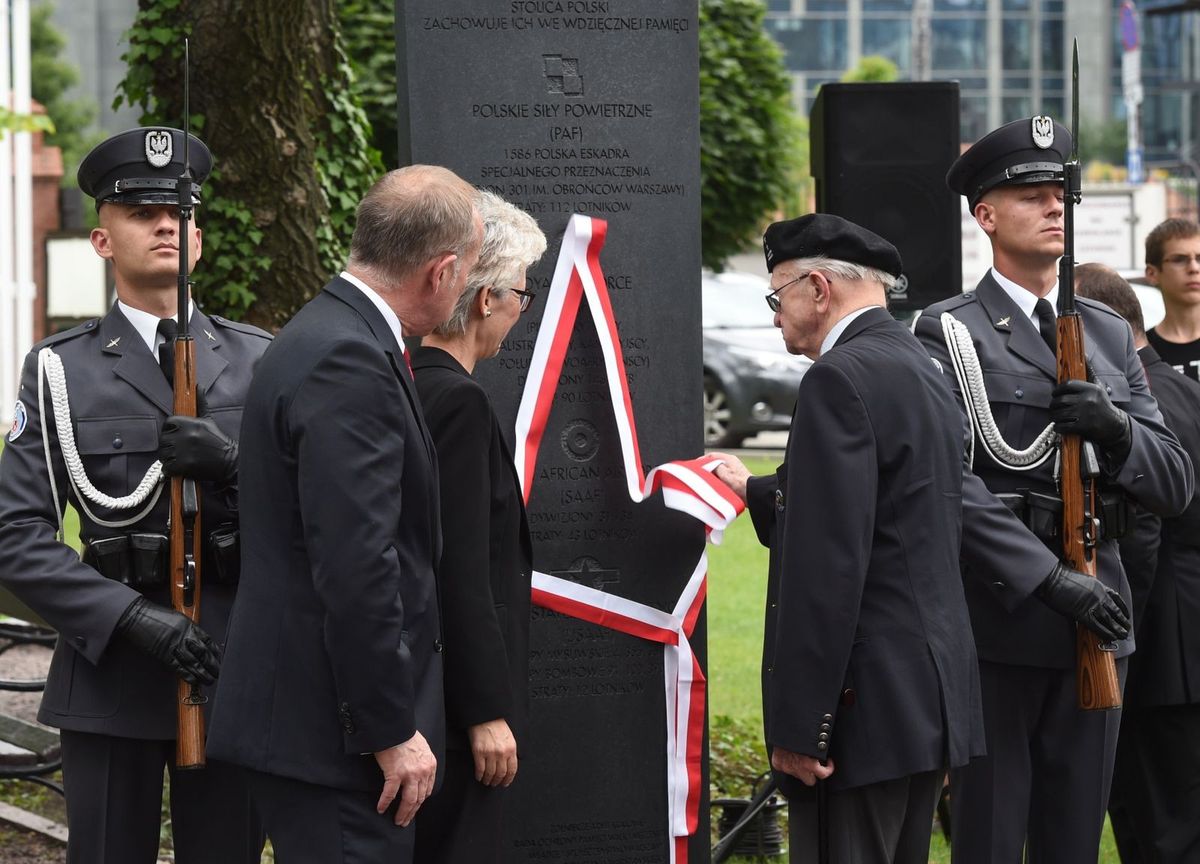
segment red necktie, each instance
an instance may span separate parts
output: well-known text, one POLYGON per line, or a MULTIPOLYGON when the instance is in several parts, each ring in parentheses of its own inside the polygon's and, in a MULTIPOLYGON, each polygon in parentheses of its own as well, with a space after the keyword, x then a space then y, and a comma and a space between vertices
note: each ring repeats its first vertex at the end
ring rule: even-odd
POLYGON ((411 363, 410 354, 405 345, 402 353, 406 364, 409 370, 411 376, 415 381, 415 376, 413 372, 413 368, 411 363))

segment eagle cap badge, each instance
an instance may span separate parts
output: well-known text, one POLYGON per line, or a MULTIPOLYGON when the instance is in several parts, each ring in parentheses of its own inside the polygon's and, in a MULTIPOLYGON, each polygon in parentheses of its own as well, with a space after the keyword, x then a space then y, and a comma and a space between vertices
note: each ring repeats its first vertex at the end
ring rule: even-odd
POLYGON ((145 140, 145 150, 146 160, 152 167, 162 168, 170 164, 173 154, 173 143, 171 133, 166 130, 151 130, 146 133, 145 140))
POLYGON ((1031 122, 1033 143, 1040 149, 1048 149, 1054 144, 1054 124, 1051 117, 1042 115, 1033 117, 1031 122))

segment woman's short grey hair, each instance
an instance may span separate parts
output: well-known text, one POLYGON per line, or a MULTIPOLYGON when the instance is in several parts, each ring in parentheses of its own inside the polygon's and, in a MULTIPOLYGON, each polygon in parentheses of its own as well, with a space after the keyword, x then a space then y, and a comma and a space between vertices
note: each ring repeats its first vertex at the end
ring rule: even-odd
POLYGON ((872 281, 880 283, 885 290, 891 290, 898 280, 889 273, 867 266, 822 256, 809 257, 789 260, 782 265, 789 268, 790 273, 806 273, 819 270, 849 281, 872 281))
POLYGON ((522 268, 530 266, 540 259, 547 246, 546 239, 533 217, 491 192, 480 191, 477 206, 484 224, 484 237, 478 261, 468 276, 465 289, 459 298, 449 319, 433 331, 442 336, 456 336, 465 333, 471 309, 481 291, 489 286, 497 300, 505 298, 509 293, 522 268))

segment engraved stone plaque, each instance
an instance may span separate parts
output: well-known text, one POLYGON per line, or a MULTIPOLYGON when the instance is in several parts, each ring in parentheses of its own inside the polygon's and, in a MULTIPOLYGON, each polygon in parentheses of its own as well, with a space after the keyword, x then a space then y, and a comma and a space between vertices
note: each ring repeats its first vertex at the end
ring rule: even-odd
MULTIPOLYGON (((564 229, 573 212, 608 220, 607 241, 600 257, 618 326, 644 468, 702 453, 699 216, 700 212, 697 3, 686 0, 397 0, 398 105, 401 161, 442 164, 533 214, 548 237, 549 248, 525 286, 540 296, 514 326, 497 358, 479 364, 475 374, 489 391, 505 429, 512 429, 564 229)), ((510 801, 507 861, 585 864, 661 864, 668 860, 666 717, 663 646, 536 606, 531 627, 530 727, 510 801)), ((528 508, 537 570, 670 612, 702 552, 703 532, 696 520, 665 508, 658 497, 637 506, 629 500, 601 351, 590 314, 579 311, 538 459, 528 508)), ((707 800, 687 857, 691 863, 709 860, 707 800)), ((704 617, 690 643, 704 664, 704 617)), ((707 791, 707 758, 700 790, 707 791)))

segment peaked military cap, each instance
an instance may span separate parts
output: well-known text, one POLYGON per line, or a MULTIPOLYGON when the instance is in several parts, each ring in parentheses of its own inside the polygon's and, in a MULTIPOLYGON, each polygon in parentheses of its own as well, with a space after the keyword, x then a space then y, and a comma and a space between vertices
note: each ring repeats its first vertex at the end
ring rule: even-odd
POLYGON ((901 275, 903 267, 901 257, 895 246, 880 236, 839 216, 817 213, 774 223, 769 226, 763 236, 763 247, 768 271, 772 271, 777 264, 794 259, 821 256, 874 268, 896 277, 901 275))
POLYGON ((1000 127, 975 143, 954 162, 946 177, 946 183, 954 193, 966 196, 972 210, 985 193, 996 186, 1050 182, 1061 182, 1063 178, 1063 163, 1068 159, 1073 148, 1071 134, 1066 128, 1047 116, 1037 116, 1011 122, 1000 127))
MULTIPOLYGON (((168 127, 141 127, 117 134, 100 143, 82 160, 77 173, 78 184, 81 191, 95 199, 97 210, 103 202, 131 204, 170 204, 177 203, 176 182, 184 171, 184 134, 181 130, 168 127)), ((189 135, 187 156, 193 178, 192 191, 193 205, 200 202, 200 186, 212 171, 212 156, 205 144, 194 135, 189 135)))

